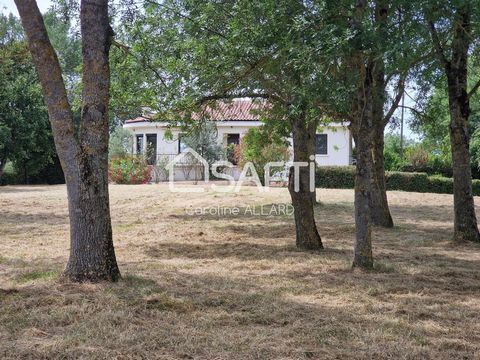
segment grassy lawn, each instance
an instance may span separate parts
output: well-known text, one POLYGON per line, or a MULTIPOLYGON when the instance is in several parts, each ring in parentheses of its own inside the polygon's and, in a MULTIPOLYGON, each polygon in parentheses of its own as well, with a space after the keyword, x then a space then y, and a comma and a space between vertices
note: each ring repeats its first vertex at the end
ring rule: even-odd
POLYGON ((238 359, 318 359, 333 358, 472 359, 480 357, 480 245, 453 245, 448 241, 452 235, 452 197, 448 195, 390 192, 389 197, 396 228, 374 230, 375 271, 364 273, 350 270, 354 235, 353 192, 349 190, 318 190, 317 223, 326 249, 321 252, 299 252, 295 247, 293 217, 286 215, 186 215, 185 207, 237 206, 242 207, 289 203, 288 190, 279 188, 260 194, 251 186, 236 194, 207 192, 194 194, 170 193, 166 185, 110 186, 114 241, 123 280, 116 284, 73 284, 63 281, 60 276, 68 256, 68 219, 65 186, 0 187, 0 358, 238 359))

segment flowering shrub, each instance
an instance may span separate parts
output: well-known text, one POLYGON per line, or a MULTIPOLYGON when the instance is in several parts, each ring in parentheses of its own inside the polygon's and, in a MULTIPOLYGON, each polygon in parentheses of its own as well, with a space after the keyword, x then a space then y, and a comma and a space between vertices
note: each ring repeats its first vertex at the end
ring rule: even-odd
POLYGON ((117 158, 110 161, 109 168, 109 180, 118 184, 144 184, 150 182, 152 177, 152 166, 149 166, 145 160, 141 157, 128 156, 128 157, 117 158))

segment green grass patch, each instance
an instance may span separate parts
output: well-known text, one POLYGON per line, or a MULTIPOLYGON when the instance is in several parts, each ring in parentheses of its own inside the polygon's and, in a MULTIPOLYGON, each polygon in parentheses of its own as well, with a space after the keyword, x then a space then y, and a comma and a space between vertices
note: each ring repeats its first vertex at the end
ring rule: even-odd
POLYGON ((60 277, 59 276, 59 272, 57 271, 51 270, 45 271, 38 270, 29 272, 21 274, 17 277, 17 281, 20 283, 24 283, 37 280, 49 280, 60 277))

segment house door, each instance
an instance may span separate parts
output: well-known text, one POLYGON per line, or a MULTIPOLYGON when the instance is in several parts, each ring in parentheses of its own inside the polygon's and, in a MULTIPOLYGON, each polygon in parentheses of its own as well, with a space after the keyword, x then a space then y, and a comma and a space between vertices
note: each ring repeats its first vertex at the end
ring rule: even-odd
POLYGON ((147 163, 150 165, 155 165, 156 161, 157 149, 157 134, 147 134, 146 137, 146 144, 147 146, 146 151, 146 155, 147 163))

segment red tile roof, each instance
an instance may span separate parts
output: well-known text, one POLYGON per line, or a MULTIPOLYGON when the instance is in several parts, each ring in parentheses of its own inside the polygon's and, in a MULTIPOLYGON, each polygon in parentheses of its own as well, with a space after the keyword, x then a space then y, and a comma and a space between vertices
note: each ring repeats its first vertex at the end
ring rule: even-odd
MULTIPOLYGON (((263 101, 241 100, 234 100, 229 102, 217 102, 215 106, 208 106, 200 113, 195 113, 192 118, 196 120, 205 117, 213 121, 259 121, 260 119, 259 111, 268 105, 263 101)), ((126 123, 130 123, 147 122, 151 120, 147 117, 138 117, 134 119, 127 120, 126 123)))

